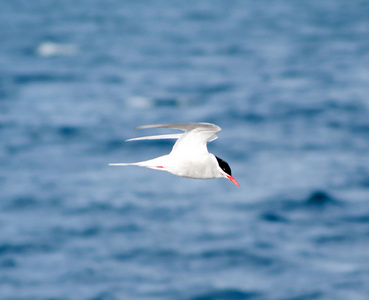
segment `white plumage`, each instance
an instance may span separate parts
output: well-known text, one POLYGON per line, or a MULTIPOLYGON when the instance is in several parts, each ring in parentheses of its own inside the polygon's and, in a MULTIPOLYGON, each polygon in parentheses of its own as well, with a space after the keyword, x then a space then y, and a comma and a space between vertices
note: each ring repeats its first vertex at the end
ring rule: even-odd
POLYGON ((171 134, 148 136, 128 139, 127 141, 166 139, 178 139, 174 145, 170 153, 153 159, 134 163, 113 163, 108 165, 115 166, 127 166, 131 165, 144 167, 168 172, 178 176, 201 179, 218 178, 224 177, 229 179, 238 186, 239 185, 232 175, 229 165, 224 161, 209 153, 207 147, 207 143, 217 139, 216 133, 222 131, 219 126, 209 123, 170 123, 168 124, 162 124, 148 125, 137 127, 137 129, 156 128, 168 128, 177 129, 185 131, 184 133, 171 134))

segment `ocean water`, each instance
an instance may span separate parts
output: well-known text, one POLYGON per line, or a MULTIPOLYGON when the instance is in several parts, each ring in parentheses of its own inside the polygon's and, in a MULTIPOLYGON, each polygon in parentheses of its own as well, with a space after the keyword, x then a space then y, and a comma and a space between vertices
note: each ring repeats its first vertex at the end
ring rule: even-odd
POLYGON ((0 188, 0 300, 120 299, 257 300, 369 299, 369 5, 367 1, 320 0, 302 1, 117 1, 46 1, 6 0, 0 2, 0 188), (194 180, 142 168, 112 168, 107 163, 140 161, 168 153, 174 141, 141 141, 125 143, 125 139, 142 135, 172 132, 165 130, 133 131, 139 125, 167 122, 211 122, 223 127, 218 139, 208 145, 210 151, 228 162, 241 188, 224 179, 194 180))

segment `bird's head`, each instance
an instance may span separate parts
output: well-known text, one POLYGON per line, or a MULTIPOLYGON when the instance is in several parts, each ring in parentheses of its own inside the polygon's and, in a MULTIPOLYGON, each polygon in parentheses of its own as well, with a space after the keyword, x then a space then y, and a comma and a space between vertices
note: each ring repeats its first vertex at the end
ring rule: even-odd
POLYGON ((232 181, 233 183, 239 187, 241 187, 240 186, 236 180, 232 175, 231 173, 231 169, 227 162, 215 156, 215 157, 217 160, 219 168, 220 168, 223 175, 225 177, 232 181))

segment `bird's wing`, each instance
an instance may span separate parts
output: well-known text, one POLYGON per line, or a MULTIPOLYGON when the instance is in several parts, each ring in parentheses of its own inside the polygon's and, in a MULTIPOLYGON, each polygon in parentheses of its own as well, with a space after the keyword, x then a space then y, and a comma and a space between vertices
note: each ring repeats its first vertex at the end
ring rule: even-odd
POLYGON ((177 134, 166 134, 162 135, 148 136, 133 138, 127 139, 126 141, 146 140, 152 140, 169 139, 176 139, 180 138, 180 136, 184 133, 181 133, 177 134))
POLYGON ((171 154, 173 155, 178 154, 182 156, 193 155, 198 155, 204 153, 208 153, 206 143, 214 140, 217 138, 216 134, 222 130, 219 126, 209 123, 169 123, 167 124, 162 124, 146 125, 138 127, 135 129, 158 128, 166 128, 177 129, 185 131, 184 133, 180 134, 164 135, 144 137, 140 138, 136 138, 133 140, 144 139, 150 139, 173 138, 179 138, 173 147, 171 154))
POLYGON ((187 131, 195 129, 206 129, 214 131, 216 133, 222 130, 221 129, 220 127, 214 124, 208 123, 168 123, 166 124, 160 124, 146 125, 140 126, 134 129, 160 128, 164 128, 177 129, 187 131))

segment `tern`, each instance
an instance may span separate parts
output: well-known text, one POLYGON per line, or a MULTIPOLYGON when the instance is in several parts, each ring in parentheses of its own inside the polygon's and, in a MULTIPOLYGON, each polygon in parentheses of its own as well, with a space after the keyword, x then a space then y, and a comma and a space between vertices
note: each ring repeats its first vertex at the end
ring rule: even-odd
POLYGON ((169 123, 167 124, 159 124, 139 126, 135 129, 160 128, 166 128, 182 130, 184 133, 158 135, 141 137, 129 139, 125 141, 173 139, 177 139, 170 153, 156 158, 144 161, 132 163, 111 163, 110 166, 138 166, 158 170, 165 171, 178 176, 198 179, 227 178, 240 188, 237 181, 232 175, 229 165, 223 160, 208 152, 207 143, 213 141, 217 138, 216 134, 221 131, 220 127, 214 124, 208 123, 169 123))

